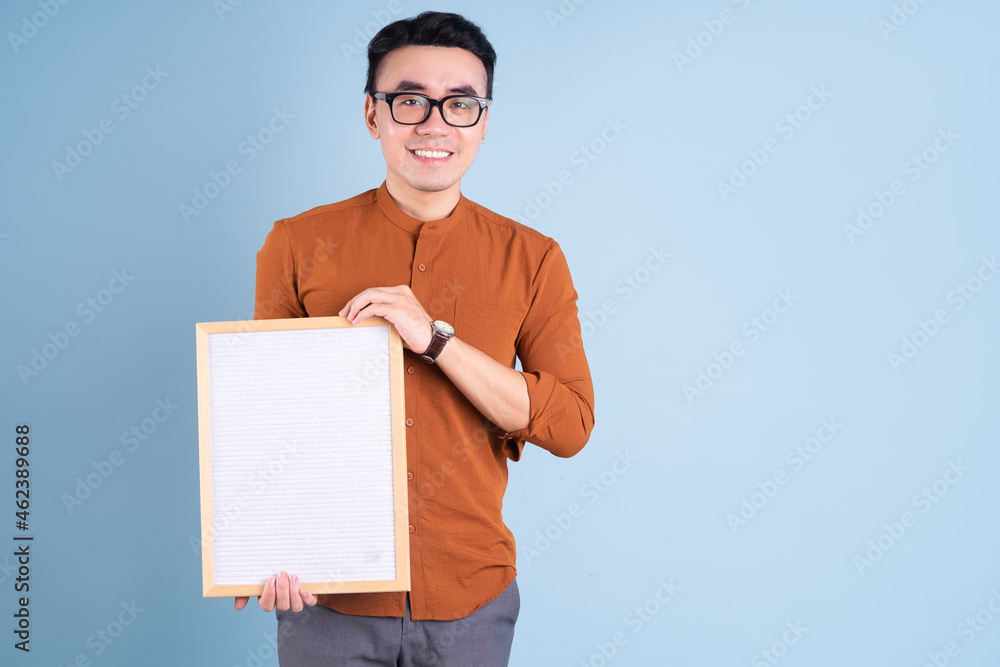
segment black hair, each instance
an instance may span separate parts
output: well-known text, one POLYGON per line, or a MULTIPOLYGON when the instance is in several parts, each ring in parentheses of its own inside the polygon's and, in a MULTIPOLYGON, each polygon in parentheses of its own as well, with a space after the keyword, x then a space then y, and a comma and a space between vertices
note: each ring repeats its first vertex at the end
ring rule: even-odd
POLYGON ((407 46, 433 46, 462 48, 468 50, 480 59, 486 69, 486 97, 492 99, 493 76, 496 60, 496 52, 479 26, 458 14, 428 11, 408 19, 403 19, 384 26, 372 39, 368 46, 368 69, 365 93, 374 93, 376 76, 385 56, 394 50, 407 46))

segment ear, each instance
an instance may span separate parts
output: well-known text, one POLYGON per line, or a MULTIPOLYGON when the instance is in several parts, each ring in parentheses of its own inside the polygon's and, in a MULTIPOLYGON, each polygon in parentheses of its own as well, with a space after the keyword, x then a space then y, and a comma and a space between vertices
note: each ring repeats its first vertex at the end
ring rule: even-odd
POLYGON ((376 108, 377 102, 372 95, 366 93, 364 108, 364 113, 366 126, 372 138, 379 139, 380 135, 376 113, 376 108))
POLYGON ((492 102, 489 102, 486 108, 483 112, 482 127, 481 143, 484 142, 488 127, 489 113, 489 109, 492 102))

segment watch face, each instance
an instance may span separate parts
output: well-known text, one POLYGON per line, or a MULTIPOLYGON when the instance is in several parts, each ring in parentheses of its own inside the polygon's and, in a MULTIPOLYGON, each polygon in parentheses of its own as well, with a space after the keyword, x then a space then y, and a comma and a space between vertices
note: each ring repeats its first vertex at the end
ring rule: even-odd
POLYGON ((434 321, 435 328, 445 335, 450 336, 454 336, 454 328, 449 324, 443 321, 439 320, 434 321))

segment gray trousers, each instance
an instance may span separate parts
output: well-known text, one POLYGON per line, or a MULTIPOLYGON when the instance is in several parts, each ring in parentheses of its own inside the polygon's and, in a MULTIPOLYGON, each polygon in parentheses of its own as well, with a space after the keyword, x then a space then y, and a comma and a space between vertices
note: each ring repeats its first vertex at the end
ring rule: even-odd
POLYGON ((516 578, 498 597, 466 617, 449 621, 411 620, 408 594, 403 618, 346 615, 319 604, 299 612, 276 610, 278 625, 278 654, 280 667, 332 667, 364 665, 380 665, 398 667, 507 667, 520 601, 516 578))

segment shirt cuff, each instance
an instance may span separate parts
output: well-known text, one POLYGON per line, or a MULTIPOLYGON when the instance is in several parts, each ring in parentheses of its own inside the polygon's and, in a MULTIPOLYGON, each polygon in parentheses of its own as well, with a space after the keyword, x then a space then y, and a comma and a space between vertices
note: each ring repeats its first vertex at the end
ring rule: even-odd
POLYGON ((561 414, 554 414, 546 409, 557 384, 557 380, 552 374, 541 371, 526 372, 518 371, 526 382, 529 399, 529 423, 525 428, 503 434, 502 450, 511 461, 519 461, 526 441, 546 429, 553 420, 558 418, 561 414))

